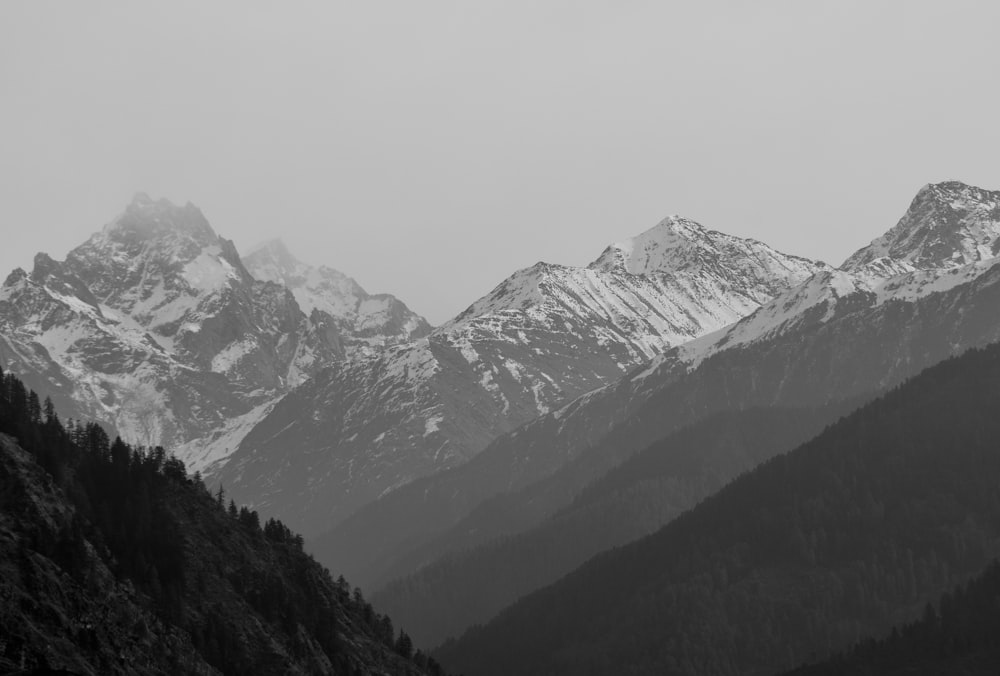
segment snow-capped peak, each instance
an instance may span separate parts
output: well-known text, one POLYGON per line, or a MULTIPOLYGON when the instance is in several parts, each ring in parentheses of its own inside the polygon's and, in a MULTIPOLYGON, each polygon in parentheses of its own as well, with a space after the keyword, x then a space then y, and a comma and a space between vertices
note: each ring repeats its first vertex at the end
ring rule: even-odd
POLYGON ((705 228, 693 220, 673 215, 641 234, 610 246, 591 264, 591 268, 641 275, 693 273, 700 274, 708 270, 740 287, 750 288, 763 285, 767 294, 772 295, 778 290, 772 287, 773 279, 790 280, 794 284, 803 280, 824 264, 784 254, 757 240, 741 238, 705 228))
POLYGON ((925 185, 919 191, 901 220, 893 228, 848 258, 841 267, 845 270, 858 271, 879 258, 890 258, 908 263, 917 269, 948 269, 996 257, 1000 252, 1000 192, 985 190, 956 181, 925 185))
POLYGON ((748 240, 705 229, 699 223, 673 215, 638 236, 608 247, 595 262, 585 268, 540 263, 515 273, 436 332, 436 336, 457 336, 459 332, 473 333, 547 325, 601 327, 603 340, 630 346, 625 369, 664 350, 738 321, 778 294, 831 267, 824 264, 782 254, 755 240, 748 240))
POLYGON ((634 237, 609 245, 589 267, 607 270, 623 270, 633 274, 644 274, 675 271, 677 265, 684 267, 691 263, 692 254, 706 250, 714 250, 713 236, 725 236, 707 230, 695 221, 671 214, 653 227, 634 237))

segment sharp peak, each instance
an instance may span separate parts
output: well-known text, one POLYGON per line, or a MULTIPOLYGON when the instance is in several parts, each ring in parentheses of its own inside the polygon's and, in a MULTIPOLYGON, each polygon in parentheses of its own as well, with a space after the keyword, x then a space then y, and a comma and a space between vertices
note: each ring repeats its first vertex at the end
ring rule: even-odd
POLYGON ((670 232, 685 238, 689 238, 692 236, 700 237, 708 233, 713 233, 695 220, 676 214, 670 214, 661 220, 655 225, 637 236, 641 236, 650 233, 666 231, 670 232))
POLYGON ((122 213, 102 229, 105 236, 115 236, 123 232, 141 233, 148 236, 174 231, 185 231, 205 241, 213 240, 218 237, 201 211, 189 201, 181 207, 164 197, 154 201, 146 192, 136 192, 122 213))
POLYGON ((736 235, 709 228, 690 218, 676 214, 671 214, 649 229, 629 239, 645 238, 660 232, 666 232, 674 235, 681 242, 688 242, 696 244, 714 243, 720 240, 749 242, 760 244, 765 244, 758 239, 736 235))
POLYGON ((667 238, 661 242, 671 249, 681 249, 690 247, 703 248, 707 247, 714 248, 725 242, 743 242, 767 245, 757 239, 735 235, 708 228, 693 219, 676 214, 671 214, 664 218, 652 227, 638 234, 610 245, 608 249, 630 246, 634 243, 653 240, 658 241, 662 238, 667 238))
POLYGON ((672 213, 663 218, 655 227, 684 228, 693 228, 699 230, 705 230, 704 226, 694 220, 676 213, 672 213))
POLYGON ((860 269, 877 259, 888 257, 911 264, 919 269, 947 268, 981 259, 988 255, 995 256, 1000 234, 1000 191, 990 191, 955 180, 925 184, 919 189, 901 219, 891 228, 851 255, 840 267, 847 270, 860 269))

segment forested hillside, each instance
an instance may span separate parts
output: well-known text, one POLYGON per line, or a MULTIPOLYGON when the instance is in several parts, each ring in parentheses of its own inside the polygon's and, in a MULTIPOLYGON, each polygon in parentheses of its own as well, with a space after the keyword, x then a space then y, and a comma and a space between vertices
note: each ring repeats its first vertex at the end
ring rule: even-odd
POLYGON ((404 631, 396 632, 389 617, 377 615, 357 590, 352 591, 342 578, 335 580, 302 549, 302 539, 276 520, 261 524, 257 513, 225 501, 224 491, 211 496, 198 477, 187 478, 183 464, 160 449, 144 450, 113 440, 97 424, 62 423, 48 400, 44 404, 13 375, 0 373, 0 671, 60 669, 69 674, 425 674, 441 674, 440 667, 417 650, 404 631))
POLYGON ((1000 431, 1000 347, 993 346, 941 363, 845 418, 793 452, 772 459, 647 538, 599 556, 556 583, 521 600, 484 627, 473 629, 437 653, 447 667, 471 674, 765 674, 821 658, 918 616, 928 602, 982 568, 1000 552, 1000 455, 995 450, 1000 431))
POLYGON ((961 674, 965 676, 993 676, 1000 671, 1000 562, 994 561, 982 574, 944 594, 936 605, 927 604, 920 620, 893 629, 889 635, 879 640, 869 639, 859 643, 848 653, 840 654, 824 663, 802 667, 791 672, 787 676, 860 676, 870 674, 884 676, 934 676, 941 674, 961 674))

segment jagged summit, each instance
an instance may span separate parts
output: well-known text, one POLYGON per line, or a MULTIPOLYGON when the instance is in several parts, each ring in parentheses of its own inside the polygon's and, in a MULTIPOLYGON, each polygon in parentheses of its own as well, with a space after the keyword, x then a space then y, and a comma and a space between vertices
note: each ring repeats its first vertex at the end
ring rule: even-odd
POLYGON ((202 245, 210 243, 218 237, 200 210, 189 201, 181 207, 164 198, 154 201, 145 193, 139 192, 134 195, 122 214, 106 225, 98 235, 103 239, 138 242, 175 235, 184 235, 192 238, 202 245))
POLYGON ((1000 191, 990 191, 955 181, 924 185, 916 195, 907 211, 896 226, 855 253, 844 262, 841 268, 850 271, 857 271, 879 258, 890 258, 907 263, 918 269, 935 269, 956 267, 996 257, 1000 252, 1000 191))
POLYGON ((300 261, 289 250, 281 239, 274 238, 255 246, 243 260, 250 274, 259 280, 279 283, 290 289, 301 309, 309 316, 316 310, 330 316, 346 340, 348 352, 353 352, 352 345, 362 349, 391 345, 419 338, 430 332, 430 326, 424 318, 411 311, 402 301, 388 294, 371 295, 352 278, 328 266, 313 267, 300 261))
POLYGON ((266 404, 328 362, 343 356, 335 330, 309 322, 286 287, 256 281, 246 270, 232 242, 218 236, 195 205, 180 206, 139 193, 117 218, 71 251, 62 263, 43 253, 36 255, 30 276, 14 273, 0 292, 0 360, 20 368, 71 411, 107 423, 123 435, 143 443, 181 444, 216 431, 225 423, 266 404))
POLYGON ((169 323, 180 317, 176 311, 165 311, 167 305, 177 305, 178 313, 181 304, 192 311, 208 295, 218 294, 229 288, 251 285, 252 280, 232 242, 217 235, 199 209, 191 204, 179 207, 166 200, 154 201, 138 197, 126 208, 125 212, 68 254, 64 267, 83 281, 102 302, 137 317, 143 325, 149 326, 142 317, 157 316, 169 323))

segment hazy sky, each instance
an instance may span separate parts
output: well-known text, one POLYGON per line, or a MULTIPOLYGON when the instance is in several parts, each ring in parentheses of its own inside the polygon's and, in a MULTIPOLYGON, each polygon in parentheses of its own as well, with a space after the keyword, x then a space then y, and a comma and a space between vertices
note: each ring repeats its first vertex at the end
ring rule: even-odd
POLYGON ((836 263, 896 222, 921 184, 952 178, 1000 189, 1000 2, 802 2, 543 2, 241 2, 2 2, 0 9, 0 277, 43 250, 58 258, 116 216, 136 191, 200 206, 216 230, 242 249, 279 235, 301 259, 340 268, 372 292, 391 291, 437 324, 458 312, 513 271, 538 261, 585 265, 609 243, 645 230, 670 213, 686 215, 713 229, 759 238, 782 250, 836 263))

